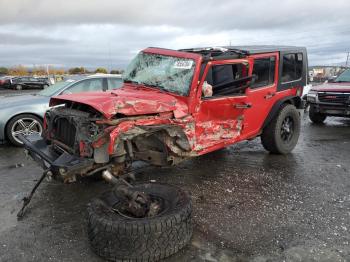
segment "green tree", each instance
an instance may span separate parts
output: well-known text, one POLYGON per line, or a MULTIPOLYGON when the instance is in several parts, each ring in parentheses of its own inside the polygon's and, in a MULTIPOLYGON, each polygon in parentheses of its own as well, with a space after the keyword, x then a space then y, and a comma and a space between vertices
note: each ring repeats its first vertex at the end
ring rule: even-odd
POLYGON ((83 67, 74 67, 76 68, 72 68, 68 70, 69 74, 82 74, 87 73, 87 70, 83 67))
POLYGON ((96 69, 95 72, 96 73, 101 73, 106 74, 109 72, 104 68, 100 67, 96 69))
POLYGON ((10 72, 9 71, 6 67, 0 67, 0 75, 6 75, 10 72))

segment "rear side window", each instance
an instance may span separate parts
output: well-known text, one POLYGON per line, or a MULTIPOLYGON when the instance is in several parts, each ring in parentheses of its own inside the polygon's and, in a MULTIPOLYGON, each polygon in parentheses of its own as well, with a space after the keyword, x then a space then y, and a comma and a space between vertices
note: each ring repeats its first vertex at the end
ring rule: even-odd
POLYGON ((253 85, 251 85, 251 88, 256 88, 270 85, 274 83, 275 75, 275 67, 276 61, 275 57, 270 57, 266 58, 254 59, 253 74, 256 76, 255 81, 253 85))
POLYGON ((123 80, 120 78, 109 78, 107 79, 108 83, 108 89, 115 89, 121 87, 123 84, 123 80))
POLYGON ((63 94, 68 94, 84 92, 103 91, 103 85, 102 78, 94 78, 92 79, 86 79, 79 82, 73 85, 69 88, 64 91, 63 94))
POLYGON ((290 53, 292 54, 287 54, 283 55, 282 80, 281 78, 283 84, 284 83, 289 82, 301 79, 302 75, 303 63, 303 54, 301 53, 290 53))

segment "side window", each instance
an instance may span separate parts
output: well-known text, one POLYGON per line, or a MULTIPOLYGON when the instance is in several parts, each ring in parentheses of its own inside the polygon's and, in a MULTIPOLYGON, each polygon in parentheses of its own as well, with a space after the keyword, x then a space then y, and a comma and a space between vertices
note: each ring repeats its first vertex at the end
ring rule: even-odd
MULTIPOLYGON (((209 96, 234 95, 245 93, 244 90, 247 85, 248 65, 241 63, 237 64, 233 64, 221 65, 212 66, 209 70, 206 76, 206 79, 204 83, 203 88, 204 89, 209 86, 213 91, 208 93, 213 94, 209 96)), ((204 97, 209 95, 205 95, 205 91, 204 90, 204 97)))
POLYGON ((287 54, 283 55, 282 80, 281 78, 282 83, 284 83, 294 81, 299 79, 302 77, 303 61, 303 57, 302 53, 294 53, 292 54, 287 54))
POLYGON ((120 78, 109 78, 107 79, 108 83, 108 89, 115 89, 121 87, 123 84, 123 80, 120 78))
POLYGON ((275 67, 276 61, 275 57, 269 57, 267 58, 262 58, 256 59, 254 60, 253 71, 253 75, 255 75, 256 76, 255 81, 253 85, 251 85, 251 88, 256 88, 270 85, 274 83, 275 73, 275 67))
POLYGON ((98 78, 96 79, 89 79, 81 81, 64 91, 63 94, 68 94, 84 92, 101 91, 103 90, 103 87, 102 78, 98 78))

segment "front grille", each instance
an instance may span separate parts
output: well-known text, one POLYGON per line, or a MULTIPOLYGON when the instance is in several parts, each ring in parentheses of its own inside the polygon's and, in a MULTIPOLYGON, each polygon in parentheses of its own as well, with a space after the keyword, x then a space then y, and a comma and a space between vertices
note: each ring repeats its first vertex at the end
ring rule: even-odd
POLYGON ((66 118, 60 118, 55 121, 55 138, 66 145, 73 148, 74 147, 76 132, 76 128, 73 123, 72 123, 66 118))
POLYGON ((319 91, 318 96, 318 98, 320 102, 331 103, 346 104, 350 104, 350 99, 349 101, 350 95, 349 93, 320 93, 319 91))

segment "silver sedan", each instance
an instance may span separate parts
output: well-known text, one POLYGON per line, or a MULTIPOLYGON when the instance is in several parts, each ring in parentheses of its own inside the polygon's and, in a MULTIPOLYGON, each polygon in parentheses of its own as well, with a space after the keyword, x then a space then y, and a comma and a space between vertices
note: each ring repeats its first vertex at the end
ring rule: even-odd
POLYGON ((8 140, 8 141, 17 146, 21 146, 22 142, 18 138, 18 134, 26 135, 36 133, 41 134, 43 130, 43 118, 45 113, 49 108, 49 101, 51 97, 63 94, 67 94, 84 92, 99 91, 118 88, 122 86, 123 82, 120 76, 106 75, 94 75, 78 80, 73 80, 71 79, 56 83, 36 94, 24 95, 16 95, 0 97, 0 143, 3 143, 8 140))

